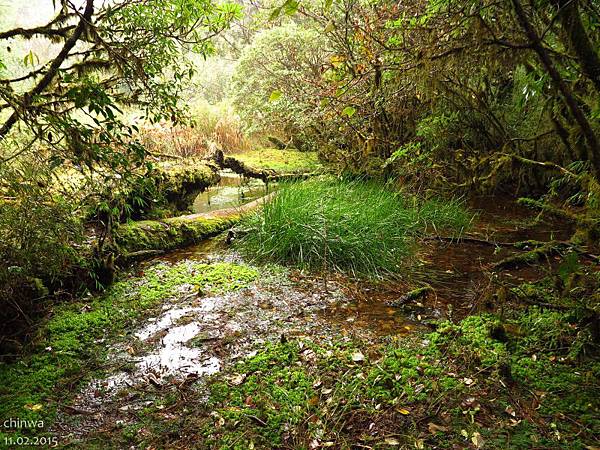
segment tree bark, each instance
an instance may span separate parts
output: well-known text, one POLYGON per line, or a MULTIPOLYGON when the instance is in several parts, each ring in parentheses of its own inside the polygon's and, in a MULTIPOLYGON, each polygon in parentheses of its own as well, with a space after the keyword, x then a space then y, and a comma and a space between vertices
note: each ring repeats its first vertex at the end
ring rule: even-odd
POLYGON ((558 0, 557 2, 559 9, 559 19, 567 40, 567 46, 576 56, 583 72, 592 82, 598 94, 600 94, 600 59, 589 39, 581 19, 578 0, 558 0))

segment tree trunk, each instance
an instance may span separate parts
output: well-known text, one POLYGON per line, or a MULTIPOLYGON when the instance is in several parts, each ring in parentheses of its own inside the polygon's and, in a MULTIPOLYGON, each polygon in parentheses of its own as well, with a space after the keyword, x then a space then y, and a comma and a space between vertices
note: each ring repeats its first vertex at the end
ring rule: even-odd
POLYGON ((592 164, 595 175, 598 176, 600 172, 600 146, 596 136, 589 122, 569 88, 555 66, 548 52, 542 44, 541 40, 533 26, 529 20, 520 0, 512 0, 517 19, 529 41, 532 49, 536 52, 544 67, 548 73, 555 87, 561 94, 566 104, 582 132, 587 143, 587 159, 592 164))
POLYGON ((567 41, 567 46, 576 56, 583 72, 592 82, 598 94, 600 94, 600 60, 587 34, 581 19, 578 0, 558 0, 557 4, 559 8, 559 19, 566 36, 567 41))

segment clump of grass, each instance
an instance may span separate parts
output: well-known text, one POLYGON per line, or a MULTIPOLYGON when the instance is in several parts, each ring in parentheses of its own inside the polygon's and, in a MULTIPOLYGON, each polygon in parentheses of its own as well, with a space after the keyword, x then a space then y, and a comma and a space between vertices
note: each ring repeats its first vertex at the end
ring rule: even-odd
POLYGON ((287 263, 310 269, 330 269, 348 272, 356 276, 381 277, 395 273, 410 254, 415 236, 429 229, 458 233, 468 226, 472 217, 457 201, 422 200, 377 182, 321 178, 283 186, 274 199, 255 215, 246 220, 250 231, 240 242, 241 248, 259 260, 271 260, 281 263, 287 263))

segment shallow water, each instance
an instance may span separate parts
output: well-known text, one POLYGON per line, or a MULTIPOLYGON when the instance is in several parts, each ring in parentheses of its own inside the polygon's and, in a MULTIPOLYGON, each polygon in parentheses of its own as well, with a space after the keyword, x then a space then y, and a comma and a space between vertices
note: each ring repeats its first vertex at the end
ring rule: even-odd
POLYGON ((192 209, 194 213, 203 213, 242 205, 257 199, 274 191, 278 185, 274 182, 267 184, 260 180, 243 177, 231 171, 228 170, 220 172, 221 180, 217 185, 211 187, 197 196, 194 202, 192 209))

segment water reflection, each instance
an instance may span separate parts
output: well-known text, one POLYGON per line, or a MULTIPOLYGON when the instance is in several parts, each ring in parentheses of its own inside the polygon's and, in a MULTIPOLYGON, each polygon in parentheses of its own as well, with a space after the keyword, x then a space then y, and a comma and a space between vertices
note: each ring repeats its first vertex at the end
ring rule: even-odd
POLYGON ((276 187, 276 183, 272 182, 267 185, 262 180, 246 178, 228 170, 220 172, 221 180, 217 185, 211 187, 206 191, 198 195, 193 204, 193 212, 198 213, 203 213, 238 206, 257 199, 273 191, 276 187))

